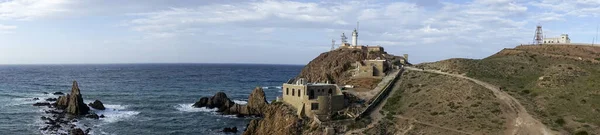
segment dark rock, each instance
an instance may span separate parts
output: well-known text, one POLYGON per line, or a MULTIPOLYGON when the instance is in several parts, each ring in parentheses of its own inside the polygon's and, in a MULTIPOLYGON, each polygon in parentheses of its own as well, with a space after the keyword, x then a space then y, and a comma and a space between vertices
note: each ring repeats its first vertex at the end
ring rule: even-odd
POLYGON ((85 117, 87 118, 98 119, 100 118, 97 114, 93 113, 89 114, 88 113, 85 117))
POLYGON ((33 98, 33 100, 39 100, 39 98, 33 98))
POLYGON ((89 133, 91 130, 91 128, 89 128, 85 130, 85 134, 89 134, 89 133))
POLYGON ((69 135, 85 135, 85 133, 82 129, 78 128, 74 128, 76 129, 72 129, 69 133, 69 135))
POLYGON ((238 132, 237 127, 233 127, 231 128, 225 128, 221 131, 228 133, 237 133, 238 132))
POLYGON ((49 126, 45 126, 42 128, 39 129, 41 130, 48 130, 49 126))
POLYGON ((57 101, 59 99, 55 98, 48 98, 44 100, 48 101, 57 101))
POLYGON ((209 98, 207 97, 204 97, 200 98, 200 100, 193 104, 193 106, 198 108, 205 107, 207 105, 209 98))
POLYGON ((82 94, 81 96, 80 90, 76 81, 74 81, 72 86, 72 90, 71 91, 70 96, 68 96, 68 102, 66 110, 68 114, 69 113, 75 115, 83 115, 87 114, 90 109, 89 108, 83 101, 82 94))
POLYGON ((64 93, 62 92, 55 92, 52 94, 57 95, 64 95, 64 93))
POLYGON ((43 94, 50 94, 47 92, 43 92, 43 94))
POLYGON ((227 111, 230 107, 234 105, 235 103, 230 100, 225 93, 221 92, 219 92, 210 98, 204 97, 202 98, 192 106, 197 107, 218 108, 218 110, 216 111, 220 112, 227 111))
POLYGON ((104 116, 103 114, 98 117, 100 118, 105 118, 105 114, 104 116))
POLYGON ((46 102, 38 102, 34 104, 32 105, 34 106, 50 106, 50 103, 46 102))
POLYGON ((101 101, 97 100, 96 99, 93 103, 89 103, 88 105, 93 108, 99 110, 104 110, 106 109, 101 101))
POLYGON ((66 109, 68 105, 69 101, 69 99, 70 95, 68 94, 65 96, 59 96, 58 100, 57 101, 55 106, 60 109, 66 109))

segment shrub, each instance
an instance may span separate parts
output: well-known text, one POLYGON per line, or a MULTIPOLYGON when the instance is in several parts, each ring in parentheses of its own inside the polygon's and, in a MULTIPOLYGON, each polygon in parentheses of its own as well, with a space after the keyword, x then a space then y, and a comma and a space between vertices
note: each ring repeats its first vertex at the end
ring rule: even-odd
POLYGON ((522 93, 524 94, 528 94, 532 92, 529 90, 523 90, 522 93))
POLYGON ((574 134, 576 135, 587 135, 589 134, 585 131, 579 131, 574 134))
POLYGON ((555 119, 555 123, 560 125, 561 126, 562 126, 566 123, 564 119, 560 118, 556 120, 555 119))

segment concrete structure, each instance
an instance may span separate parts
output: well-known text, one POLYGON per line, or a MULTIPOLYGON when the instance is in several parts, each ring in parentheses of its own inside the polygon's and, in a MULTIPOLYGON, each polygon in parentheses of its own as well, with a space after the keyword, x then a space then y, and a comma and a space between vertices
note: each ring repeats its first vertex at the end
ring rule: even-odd
POLYGON ((384 76, 386 75, 386 71, 390 68, 391 63, 390 65, 386 60, 383 60, 378 58, 374 60, 365 60, 356 62, 354 66, 356 67, 354 75, 356 77, 379 77, 384 76))
POLYGON ((570 37, 569 39, 568 34, 563 34, 559 37, 549 38, 544 38, 543 40, 543 44, 566 44, 570 43, 570 37))
POLYGON ((334 84, 322 83, 307 83, 302 77, 294 82, 294 80, 291 80, 286 83, 284 83, 282 88, 283 92, 282 101, 285 103, 290 105, 296 109, 299 116, 306 116, 310 118, 316 117, 322 120, 329 120, 331 115, 331 114, 344 108, 345 107, 344 96, 338 86, 334 84))

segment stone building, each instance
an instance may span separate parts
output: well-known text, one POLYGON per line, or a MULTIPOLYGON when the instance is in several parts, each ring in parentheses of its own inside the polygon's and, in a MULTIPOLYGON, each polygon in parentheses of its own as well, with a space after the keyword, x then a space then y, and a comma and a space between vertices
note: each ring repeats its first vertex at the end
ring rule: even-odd
POLYGON ((306 116, 311 118, 316 117, 322 120, 326 120, 330 119, 331 114, 344 108, 345 107, 344 96, 338 86, 334 84, 322 83, 307 83, 302 77, 294 82, 294 80, 291 80, 283 84, 282 91, 283 89, 282 100, 283 102, 292 106, 296 108, 298 116, 306 116))
POLYGON ((568 44, 570 43, 570 39, 568 35, 569 34, 561 34, 561 36, 560 37, 546 38, 543 39, 543 44, 568 44))
POLYGON ((384 52, 384 48, 380 46, 368 46, 366 47, 368 52, 384 52))
POLYGON ((355 63, 355 67, 356 67, 354 75, 356 77, 378 77, 385 76, 386 74, 386 72, 389 68, 390 64, 385 60, 377 58, 378 59, 372 60, 367 60, 359 61, 355 63))

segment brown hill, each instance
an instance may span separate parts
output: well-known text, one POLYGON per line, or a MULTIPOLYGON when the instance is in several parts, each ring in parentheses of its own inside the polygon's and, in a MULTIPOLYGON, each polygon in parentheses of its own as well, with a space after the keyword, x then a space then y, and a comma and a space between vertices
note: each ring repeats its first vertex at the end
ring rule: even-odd
MULTIPOLYGON (((460 74, 498 86, 504 91, 519 101, 533 117, 552 129, 563 134, 582 134, 587 133, 600 134, 600 100, 600 52, 600 47, 590 46, 558 45, 543 45, 539 46, 519 46, 515 48, 505 49, 493 55, 483 59, 450 59, 437 62, 420 64, 416 67, 430 69, 456 74, 460 74)), ((422 80, 422 84, 433 83, 429 80, 422 80)), ((454 85, 450 83, 438 86, 454 85)), ((452 100, 450 99, 438 99, 442 100, 452 100)))

